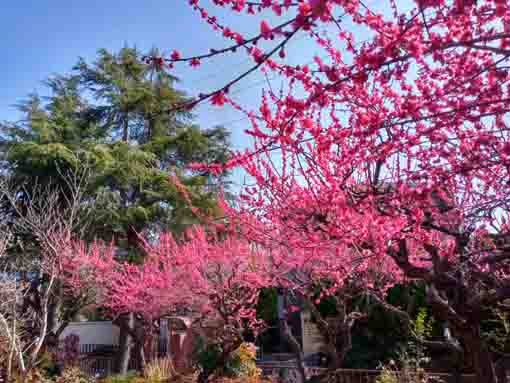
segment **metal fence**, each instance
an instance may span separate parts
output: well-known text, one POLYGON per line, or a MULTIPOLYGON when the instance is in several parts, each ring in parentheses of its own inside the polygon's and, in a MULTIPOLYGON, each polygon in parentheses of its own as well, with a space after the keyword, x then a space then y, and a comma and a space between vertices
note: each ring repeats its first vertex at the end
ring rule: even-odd
POLYGON ((117 345, 105 344, 80 344, 80 348, 79 350, 80 354, 89 354, 97 352, 107 352, 114 353, 118 352, 119 348, 119 346, 117 345))
MULTIPOLYGON (((284 383, 302 383, 296 367, 295 361, 288 361, 280 362, 274 361, 272 362, 260 362, 256 364, 262 371, 263 375, 274 377, 276 381, 284 383)), ((377 377, 381 374, 381 370, 347 369, 340 369, 328 375, 328 383, 374 383, 377 377)), ((477 383, 474 375, 462 375, 458 382, 453 374, 427 372, 428 383, 477 383)), ((304 368, 308 378, 312 376, 321 375, 325 373, 328 369, 316 367, 304 368)), ((419 381, 408 374, 395 373, 398 382, 414 382, 419 381)))
POLYGON ((80 369, 86 373, 91 376, 104 377, 113 374, 115 370, 115 365, 116 361, 114 357, 102 357, 94 356, 92 357, 85 357, 80 359, 80 369))
MULTIPOLYGON (((116 364, 119 351, 119 346, 115 345, 91 344, 82 344, 80 347, 80 367, 83 371, 92 376, 104 376, 113 374, 116 370, 116 364)), ((261 360, 257 361, 257 365, 262 371, 263 375, 275 377, 277 381, 285 383, 300 383, 295 360, 282 360, 286 355, 282 354, 280 358, 276 358, 272 360, 261 360)), ((381 370, 345 369, 340 369, 329 375, 328 379, 328 383, 374 383, 381 370)), ((434 373, 430 372, 426 374, 430 378, 428 382, 447 383, 481 383, 476 381, 474 375, 462 375, 460 382, 456 381, 454 376, 450 374, 434 373)), ((326 372, 326 368, 314 367, 306 367, 306 373, 308 377, 322 374, 326 372)), ((140 367, 136 358, 131 358, 129 366, 129 370, 139 370, 140 367)), ((403 382, 406 380, 398 380, 403 382)))
MULTIPOLYGON (((80 368, 89 375, 101 377, 114 374, 117 369, 117 361, 120 349, 118 345, 102 344, 80 344, 80 358, 79 360, 80 368)), ((140 367, 136 358, 132 358, 129 363, 129 370, 138 370, 140 367)))
MULTIPOLYGON (((331 376, 328 383, 374 383, 377 377, 381 374, 381 370, 369 370, 347 369, 336 370, 331 376)), ((477 383, 474 375, 463 375, 460 377, 460 381, 457 381, 455 376, 451 374, 430 372, 426 372, 427 383, 477 383)), ((413 382, 420 381, 415 374, 403 373, 394 372, 395 376, 399 382, 413 382)))

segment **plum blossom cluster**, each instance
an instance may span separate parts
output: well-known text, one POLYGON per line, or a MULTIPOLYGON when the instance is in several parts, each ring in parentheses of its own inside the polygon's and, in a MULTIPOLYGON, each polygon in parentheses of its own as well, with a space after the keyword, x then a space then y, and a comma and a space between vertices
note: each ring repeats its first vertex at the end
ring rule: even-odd
POLYGON ((170 233, 161 233, 154 243, 144 242, 143 249, 146 255, 142 264, 129 263, 118 257, 116 247, 100 242, 89 244, 79 241, 68 240, 63 247, 59 260, 67 283, 73 291, 94 290, 96 294, 95 305, 108 309, 112 314, 137 313, 148 321, 177 313, 184 308, 195 316, 220 319, 237 326, 244 326, 248 323, 256 321, 254 309, 260 288, 269 284, 264 256, 244 240, 231 237, 221 241, 212 234, 197 227, 189 230, 183 238, 176 240, 170 233))

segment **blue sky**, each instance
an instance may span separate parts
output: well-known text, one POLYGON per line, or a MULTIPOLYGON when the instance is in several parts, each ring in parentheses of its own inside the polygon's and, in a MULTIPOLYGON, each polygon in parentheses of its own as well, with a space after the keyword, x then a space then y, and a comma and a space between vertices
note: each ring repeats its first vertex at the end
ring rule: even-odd
MULTIPOLYGON (((105 48, 116 51, 126 44, 146 50, 154 46, 168 52, 175 47, 186 55, 206 52, 212 47, 223 47, 226 40, 212 30, 188 5, 188 0, 44 0, 19 0, 15 1, 2 1, 0 8, 1 21, 0 32, 3 57, 0 64, 0 120, 14 120, 20 117, 13 105, 23 99, 28 93, 36 91, 44 95, 45 89, 41 82, 52 74, 69 72, 80 55, 90 62, 94 59, 98 48, 105 48)), ((193 70, 184 64, 175 68, 175 74, 183 80, 178 86, 192 95, 219 87, 235 75, 242 72, 252 64, 243 52, 202 63, 200 70, 193 70)), ((247 121, 241 113, 231 108, 219 108, 205 103, 195 111, 198 123, 203 127, 222 125, 230 129, 234 148, 243 148, 250 144, 243 132, 247 121)), ((231 95, 238 101, 246 105, 256 105, 267 82, 261 73, 255 73, 231 90, 231 95)), ((258 32, 259 20, 247 19, 245 15, 238 16, 212 7, 210 11, 224 23, 249 36, 253 32, 258 32)), ((287 48, 287 59, 291 62, 302 62, 305 55, 310 60, 313 55, 319 53, 315 47, 300 36, 287 48)), ((267 15, 271 22, 271 13, 267 15)))
MULTIPOLYGON (((125 44, 137 46, 143 50, 155 46, 165 49, 176 47, 190 53, 200 51, 221 41, 211 33, 206 25, 198 21, 197 17, 183 0, 107 0, 88 0, 84 1, 70 0, 51 0, 47 1, 29 0, 2 2, 0 9, 2 20, 0 28, 4 58, 0 63, 0 71, 2 83, 0 90, 0 119, 11 118, 14 112, 8 106, 32 90, 41 89, 40 82, 53 73, 64 73, 70 69, 80 55, 92 61, 98 48, 117 50, 125 44)), ((180 73, 179 68, 176 73, 192 84, 192 80, 184 70, 180 73)), ((199 79, 202 74, 193 72, 193 79, 199 79)))
MULTIPOLYGON (((126 44, 145 50, 153 46, 166 50, 177 48, 185 54, 205 52, 211 47, 222 47, 225 40, 211 30, 187 4, 187 0, 83 0, 20 0, 16 1, 3 1, 0 10, 1 17, 0 30, 3 58, 0 62, 0 120, 15 119, 18 115, 11 106, 32 91, 45 92, 41 82, 53 73, 67 73, 80 56, 92 61, 98 48, 117 50, 126 44)), ((183 80, 179 86, 193 95, 220 85, 250 65, 243 54, 225 56, 203 65, 199 70, 192 70, 185 65, 175 68, 175 73, 183 80)), ((205 105, 196 111, 202 125, 212 125, 225 122, 229 123, 242 117, 238 112, 205 105)), ((255 74, 233 91, 239 101, 258 101, 263 83, 262 74, 255 74)), ((245 16, 236 17, 214 10, 220 19, 244 32, 249 32, 247 25, 258 30, 258 21, 247 24, 245 16)), ((244 146, 241 136, 234 133, 235 146, 244 146)), ((232 130, 239 131, 243 123, 238 123, 239 129, 232 125, 232 130)))

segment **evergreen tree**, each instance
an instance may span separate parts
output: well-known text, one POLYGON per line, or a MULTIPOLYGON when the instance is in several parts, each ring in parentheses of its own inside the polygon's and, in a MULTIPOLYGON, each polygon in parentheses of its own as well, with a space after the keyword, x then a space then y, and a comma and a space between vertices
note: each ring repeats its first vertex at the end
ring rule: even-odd
POLYGON ((169 174, 177 176, 188 189, 194 205, 208 214, 214 214, 215 208, 214 188, 208 187, 224 180, 202 173, 194 173, 184 169, 188 163, 199 161, 226 161, 229 135, 222 127, 204 130, 193 124, 189 113, 166 113, 172 104, 186 101, 185 95, 174 88, 175 78, 161 67, 149 66, 142 61, 140 53, 135 49, 123 48, 117 55, 100 49, 97 61, 91 65, 81 58, 71 76, 55 76, 46 82, 52 93, 46 103, 36 94, 18 106, 24 117, 20 122, 2 124, 3 159, 9 171, 20 183, 31 183, 37 178, 39 182, 57 182, 63 169, 73 169, 85 163, 92 168, 89 194, 96 202, 93 235, 106 239, 126 240, 136 232, 157 226, 178 230, 196 219, 170 178, 169 174))
POLYGON ((112 142, 101 147, 102 178, 98 179, 101 191, 101 202, 114 207, 113 211, 107 208, 102 211, 108 214, 108 221, 118 225, 110 228, 113 234, 118 230, 127 233, 132 229, 139 231, 155 223, 178 230, 188 223, 193 216, 168 176, 172 174, 177 175, 188 188, 194 204, 209 214, 214 213, 214 196, 205 186, 215 182, 208 174, 195 174, 183 170, 188 163, 198 161, 225 161, 229 135, 223 128, 216 128, 202 131, 192 123, 190 114, 185 112, 168 113, 172 106, 186 101, 185 95, 174 88, 176 78, 165 71, 164 67, 153 63, 149 65, 144 64, 138 50, 124 47, 118 54, 112 54, 104 50, 99 50, 98 61, 89 65, 82 58, 75 69, 84 90, 91 93, 97 102, 90 110, 90 115, 95 124, 101 125, 112 142), (115 217, 120 211, 122 216, 115 217))

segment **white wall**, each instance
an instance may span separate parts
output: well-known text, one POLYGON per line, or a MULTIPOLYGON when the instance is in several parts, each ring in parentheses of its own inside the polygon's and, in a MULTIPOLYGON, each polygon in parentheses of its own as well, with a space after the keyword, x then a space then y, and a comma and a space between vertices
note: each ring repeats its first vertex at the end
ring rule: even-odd
POLYGON ((321 351, 323 347, 324 343, 323 338, 315 323, 313 323, 310 312, 308 310, 304 310, 301 314, 302 315, 303 337, 303 352, 306 356, 306 354, 315 353, 321 351))
POLYGON ((85 344, 117 345, 119 344, 119 327, 112 324, 112 321, 106 321, 94 322, 71 322, 66 328, 60 336, 60 340, 62 340, 67 336, 71 334, 75 334, 79 336, 80 340, 80 345, 85 344))

